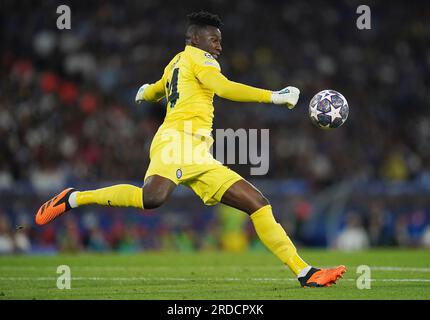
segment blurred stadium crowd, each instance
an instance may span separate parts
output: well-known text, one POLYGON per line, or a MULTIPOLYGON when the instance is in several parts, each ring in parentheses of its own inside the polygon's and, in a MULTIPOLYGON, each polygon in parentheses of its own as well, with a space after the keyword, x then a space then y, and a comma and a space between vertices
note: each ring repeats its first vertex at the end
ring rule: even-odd
MULTIPOLYGON (((202 9, 218 13, 223 21, 223 53, 219 60, 224 74, 233 80, 260 87, 277 90, 289 84, 299 87, 302 93, 298 106, 292 111, 271 105, 241 104, 215 98, 215 128, 270 128, 270 170, 264 179, 271 179, 274 185, 289 178, 304 181, 313 195, 342 181, 355 180, 430 185, 430 29, 430 8, 425 2, 413 1, 406 7, 395 2, 372 4, 372 29, 359 31, 355 25, 357 1, 329 3, 325 1, 242 1, 212 0, 203 9, 199 1, 188 1, 186 6, 177 1, 109 1, 71 2, 72 30, 57 30, 57 1, 30 2, 3 0, 0 15, 2 39, 0 58, 0 200, 0 249, 6 238, 16 237, 16 249, 34 247, 47 241, 62 248, 61 242, 81 248, 118 248, 113 229, 107 226, 94 228, 106 212, 96 208, 81 215, 78 221, 66 220, 35 234, 27 229, 17 232, 11 231, 11 221, 16 222, 22 206, 28 220, 49 192, 57 191, 66 185, 81 186, 102 181, 138 181, 143 178, 149 161, 148 154, 151 139, 163 119, 165 105, 134 105, 134 95, 141 84, 158 80, 167 61, 184 47, 185 14, 202 9), (326 132, 313 127, 307 116, 307 103, 316 92, 329 88, 338 90, 348 99, 351 114, 343 128, 326 132), (23 189, 20 198, 13 193, 23 189), (41 195, 38 200, 28 194, 41 195)), ((407 206, 401 219, 390 210, 390 201, 381 201, 373 210, 373 204, 353 215, 346 209, 339 219, 343 231, 361 229, 365 245, 420 245, 425 237, 425 228, 429 223, 429 201, 423 201, 417 213, 407 206), (382 231, 375 226, 390 223, 390 241, 376 242, 382 231), (374 209, 391 222, 379 222, 381 215, 372 216, 374 209), (412 227, 418 220, 419 232, 412 227), (399 236, 405 229, 404 241, 399 236)), ((163 231, 169 236, 199 232, 199 228, 190 227, 176 234, 169 219, 159 230, 112 222, 113 228, 124 230, 123 241, 144 241, 146 234, 151 234, 152 241, 160 241, 163 231)), ((189 206, 186 211, 207 210, 210 217, 202 225, 214 226, 217 209, 189 206)), ((281 211, 291 197, 275 201, 283 220, 296 215, 281 211)), ((249 166, 233 164, 233 169, 249 179, 249 166)), ((286 220, 291 226, 290 233, 300 238, 299 224, 286 220)), ((161 248, 161 243, 138 245, 147 248, 161 248)), ((191 247, 196 248, 204 246, 194 240, 191 247)), ((163 215, 173 208, 156 211, 163 215)), ((223 237, 217 236, 218 247, 223 237)), ((310 244, 303 235, 303 244, 310 244)))
MULTIPOLYGON (((246 214, 225 206, 206 207, 190 205, 189 198, 185 197, 182 202, 175 199, 164 206, 162 210, 148 210, 143 213, 136 210, 131 210, 91 207, 74 211, 42 228, 34 226, 32 210, 37 204, 35 201, 25 206, 16 202, 0 212, 0 254, 38 254, 75 253, 80 251, 131 253, 155 250, 191 252, 201 250, 222 250, 236 252, 247 250, 265 250, 255 233, 252 224, 246 214)), ((280 222, 298 247, 325 247, 348 251, 367 249, 373 247, 430 248, 430 225, 428 221, 428 212, 417 204, 398 207, 399 201, 392 203, 389 199, 375 198, 365 205, 349 204, 344 211, 334 215, 319 215, 313 203, 304 197, 295 195, 282 199, 277 199, 271 203, 280 222)))

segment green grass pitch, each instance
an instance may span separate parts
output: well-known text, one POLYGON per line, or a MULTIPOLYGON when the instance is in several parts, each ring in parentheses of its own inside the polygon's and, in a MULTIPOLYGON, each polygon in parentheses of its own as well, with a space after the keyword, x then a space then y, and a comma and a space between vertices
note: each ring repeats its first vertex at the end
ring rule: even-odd
POLYGON ((229 300, 266 299, 274 300, 319 299, 430 299, 430 250, 424 250, 402 249, 404 250, 374 250, 350 253, 325 250, 300 250, 302 257, 316 266, 334 266, 340 264, 346 265, 347 271, 344 277, 334 286, 327 288, 301 288, 291 272, 268 252, 227 253, 219 252, 198 252, 194 253, 172 252, 148 252, 127 255, 113 254, 89 254, 46 256, 0 256, 0 299, 101 299, 188 300, 225 299, 229 300), (57 289, 57 269, 58 265, 69 265, 71 272, 71 289, 57 289), (371 289, 357 289, 358 265, 367 265, 371 267, 371 289))

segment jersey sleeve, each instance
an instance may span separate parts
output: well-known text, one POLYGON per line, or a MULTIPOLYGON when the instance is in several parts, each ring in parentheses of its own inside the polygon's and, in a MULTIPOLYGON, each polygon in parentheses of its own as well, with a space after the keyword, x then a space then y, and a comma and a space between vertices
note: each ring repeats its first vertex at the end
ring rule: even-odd
POLYGON ((160 100, 166 96, 165 86, 168 81, 167 78, 167 71, 170 65, 170 63, 164 70, 162 77, 156 82, 151 84, 145 89, 144 93, 144 97, 145 101, 155 102, 159 102, 160 100))
POLYGON ((207 67, 200 70, 195 75, 204 86, 214 92, 218 96, 230 100, 240 102, 248 102, 271 103, 271 96, 272 92, 268 90, 257 88, 232 81, 226 78, 220 71, 220 70, 214 67, 207 67))
POLYGON ((159 102, 165 95, 164 83, 165 83, 163 78, 161 78, 161 79, 154 83, 149 85, 145 90, 144 93, 144 100, 147 101, 159 102))

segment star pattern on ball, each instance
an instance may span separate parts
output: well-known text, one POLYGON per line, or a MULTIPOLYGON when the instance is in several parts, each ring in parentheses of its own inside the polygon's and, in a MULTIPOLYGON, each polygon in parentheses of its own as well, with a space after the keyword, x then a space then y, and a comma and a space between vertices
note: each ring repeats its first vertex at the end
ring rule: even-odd
POLYGON ((326 113, 329 114, 331 116, 332 120, 332 121, 337 118, 342 118, 342 117, 340 113, 341 108, 342 107, 336 108, 333 106, 331 106, 331 108, 330 112, 326 113))
POLYGON ((311 107, 310 110, 310 116, 316 118, 314 119, 318 119, 318 114, 322 113, 319 111, 318 110, 316 107, 315 105, 315 107, 311 107))

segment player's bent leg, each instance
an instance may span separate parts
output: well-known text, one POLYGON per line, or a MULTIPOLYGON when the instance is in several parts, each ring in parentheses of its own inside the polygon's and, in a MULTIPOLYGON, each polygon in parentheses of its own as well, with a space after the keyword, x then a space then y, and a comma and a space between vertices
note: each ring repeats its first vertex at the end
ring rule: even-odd
POLYGON ((329 286, 335 283, 342 275, 346 270, 343 265, 333 269, 317 269, 310 266, 305 262, 301 258, 297 253, 296 248, 281 225, 277 223, 273 215, 271 206, 261 192, 245 180, 240 180, 231 186, 224 194, 221 199, 222 203, 236 208, 249 214, 254 225, 256 232, 263 244, 285 264, 289 267, 292 272, 296 275, 300 283, 304 287, 316 287, 329 286))
POLYGON ((175 183, 169 179, 158 175, 153 175, 146 178, 144 186, 143 191, 144 204, 143 205, 145 209, 153 209, 161 206, 165 202, 176 187, 175 183))
POLYGON ((46 224, 50 222, 67 211, 74 208, 81 206, 93 204, 115 207, 131 207, 143 209, 143 193, 142 188, 126 184, 120 184, 109 187, 86 191, 76 191, 75 189, 71 188, 66 189, 56 196, 42 205, 36 215, 36 223, 40 225, 46 224))
POLYGON ((137 187, 133 185, 125 184, 121 184, 99 189, 86 191, 77 191, 71 187, 64 190, 59 194, 41 206, 36 215, 35 220, 38 225, 44 225, 52 221, 69 210, 81 206, 94 204, 115 207, 131 207, 141 209, 152 209, 160 206, 169 196, 176 186, 176 184, 166 178, 155 175, 146 179, 144 188, 137 187))

